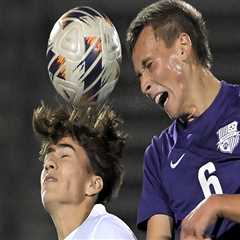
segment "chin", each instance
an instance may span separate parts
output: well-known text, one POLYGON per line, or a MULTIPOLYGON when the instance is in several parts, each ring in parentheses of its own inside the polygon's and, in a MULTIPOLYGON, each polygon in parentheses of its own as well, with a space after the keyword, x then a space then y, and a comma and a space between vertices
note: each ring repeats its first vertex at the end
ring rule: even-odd
POLYGON ((164 109, 166 113, 169 117, 169 118, 173 120, 177 119, 182 116, 180 109, 176 107, 174 109, 173 105, 171 109, 171 106, 167 105, 164 107, 164 109))
POLYGON ((58 201, 55 200, 57 199, 42 199, 42 204, 44 208, 50 215, 57 211, 58 210, 60 205, 59 206, 58 201))
POLYGON ((173 111, 169 111, 165 109, 165 111, 169 118, 173 120, 177 119, 179 116, 179 114, 173 111))
POLYGON ((44 208, 46 209, 49 202, 51 202, 51 198, 49 196, 49 194, 48 194, 45 192, 41 194, 41 200, 44 208))
POLYGON ((46 191, 45 191, 41 193, 41 198, 43 207, 47 210, 50 208, 51 208, 51 206, 57 202, 56 196, 54 196, 54 194, 47 193, 46 191))

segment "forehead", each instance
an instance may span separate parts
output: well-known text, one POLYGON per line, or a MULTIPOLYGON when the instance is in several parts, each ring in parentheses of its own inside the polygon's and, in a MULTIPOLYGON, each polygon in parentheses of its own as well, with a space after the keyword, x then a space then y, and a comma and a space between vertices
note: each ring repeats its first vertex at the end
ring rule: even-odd
POLYGON ((84 147, 79 144, 77 140, 74 139, 70 136, 66 136, 62 138, 55 144, 56 143, 52 143, 48 145, 48 149, 52 149, 53 151, 57 149, 70 149, 77 154, 78 154, 82 156, 86 156, 86 153, 84 147))
POLYGON ((154 30, 151 25, 146 25, 148 26, 145 26, 137 39, 136 43, 133 49, 132 55, 132 59, 134 67, 135 72, 138 73, 144 66, 147 61, 150 60, 157 58, 161 58, 169 54, 170 48, 167 48, 167 47, 164 41, 161 37, 156 37, 154 31, 154 30))
POLYGON ((135 44, 134 49, 133 47, 132 58, 133 62, 136 62, 140 59, 147 54, 151 54, 151 53, 156 45, 156 41, 157 43, 154 33, 153 28, 149 25, 150 26, 145 26, 139 35, 135 44))
POLYGON ((70 136, 65 136, 61 138, 55 143, 51 143, 47 146, 50 148, 53 148, 60 147, 65 145, 74 146, 72 147, 81 146, 70 136))

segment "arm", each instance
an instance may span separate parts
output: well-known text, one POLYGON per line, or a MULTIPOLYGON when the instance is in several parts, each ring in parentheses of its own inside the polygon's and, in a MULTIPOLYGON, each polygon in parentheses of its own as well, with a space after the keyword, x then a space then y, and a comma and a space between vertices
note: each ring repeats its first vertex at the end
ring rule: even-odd
POLYGON ((217 215, 220 217, 228 218, 230 220, 240 223, 240 194, 225 194, 221 195, 215 195, 216 200, 216 204, 220 207, 219 208, 217 215))
POLYGON ((170 206, 169 198, 164 187, 163 182, 161 176, 161 170, 163 164, 161 160, 164 156, 162 156, 161 151, 162 146, 161 139, 154 137, 151 144, 147 149, 145 153, 144 160, 144 164, 143 185, 142 192, 139 204, 138 213, 138 228, 145 231, 147 230, 147 240, 170 240, 172 236, 171 232, 173 227, 173 222, 172 218, 174 215, 170 206))
POLYGON ((217 194, 211 196, 203 201, 191 212, 186 216, 182 223, 181 230, 181 240, 188 239, 188 237, 193 237, 190 239, 203 239, 204 234, 207 227, 211 225, 216 223, 216 222, 219 217, 224 218, 240 223, 240 194, 217 194))
POLYGON ((160 214, 158 214, 153 216, 148 220, 147 229, 147 235, 146 239, 149 240, 170 240, 172 237, 172 233, 173 223, 172 218, 166 215, 160 214))

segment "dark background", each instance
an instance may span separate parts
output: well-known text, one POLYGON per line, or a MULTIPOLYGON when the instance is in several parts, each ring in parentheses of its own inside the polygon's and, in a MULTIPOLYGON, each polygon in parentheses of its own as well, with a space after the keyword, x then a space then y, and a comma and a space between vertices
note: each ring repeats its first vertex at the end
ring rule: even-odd
MULTIPOLYGON (((112 20, 119 32, 123 47, 123 60, 121 78, 111 97, 112 104, 125 120, 125 127, 130 136, 127 147, 124 161, 126 168, 125 181, 118 199, 114 199, 109 207, 110 210, 122 218, 133 230, 140 240, 145 236, 136 230, 135 223, 138 199, 141 191, 142 164, 144 150, 153 135, 158 133, 170 123, 165 114, 156 106, 140 94, 138 83, 132 70, 130 62, 126 57, 126 52, 124 44, 125 34, 128 25, 138 11, 153 1, 127 0, 94 0, 90 1, 58 0, 0 0, 0 7, 0 80, 0 144, 1 148, 0 201, 0 239, 35 240, 48 240, 57 239, 54 226, 42 207, 40 199, 39 177, 41 169, 41 164, 38 160, 38 145, 33 136, 31 125, 32 109, 43 99, 48 103, 57 97, 48 78, 45 54, 48 36, 55 21, 66 11, 76 6, 88 5, 106 13, 112 20)), ((213 71, 219 79, 223 79, 229 82, 239 82, 240 68, 240 2, 236 0, 221 1, 217 0, 193 0, 189 2, 201 10, 208 24, 210 43, 214 57, 213 71)))

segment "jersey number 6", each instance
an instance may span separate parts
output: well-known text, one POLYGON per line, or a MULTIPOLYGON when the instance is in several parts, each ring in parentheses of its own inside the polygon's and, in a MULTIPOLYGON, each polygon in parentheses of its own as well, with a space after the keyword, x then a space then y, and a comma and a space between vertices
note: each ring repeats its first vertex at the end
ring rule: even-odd
POLYGON ((206 199, 207 198, 213 194, 221 194, 223 193, 222 188, 220 184, 219 180, 217 176, 213 174, 216 170, 215 165, 211 162, 209 162, 199 168, 198 175, 198 179, 202 189, 203 193, 206 199))

